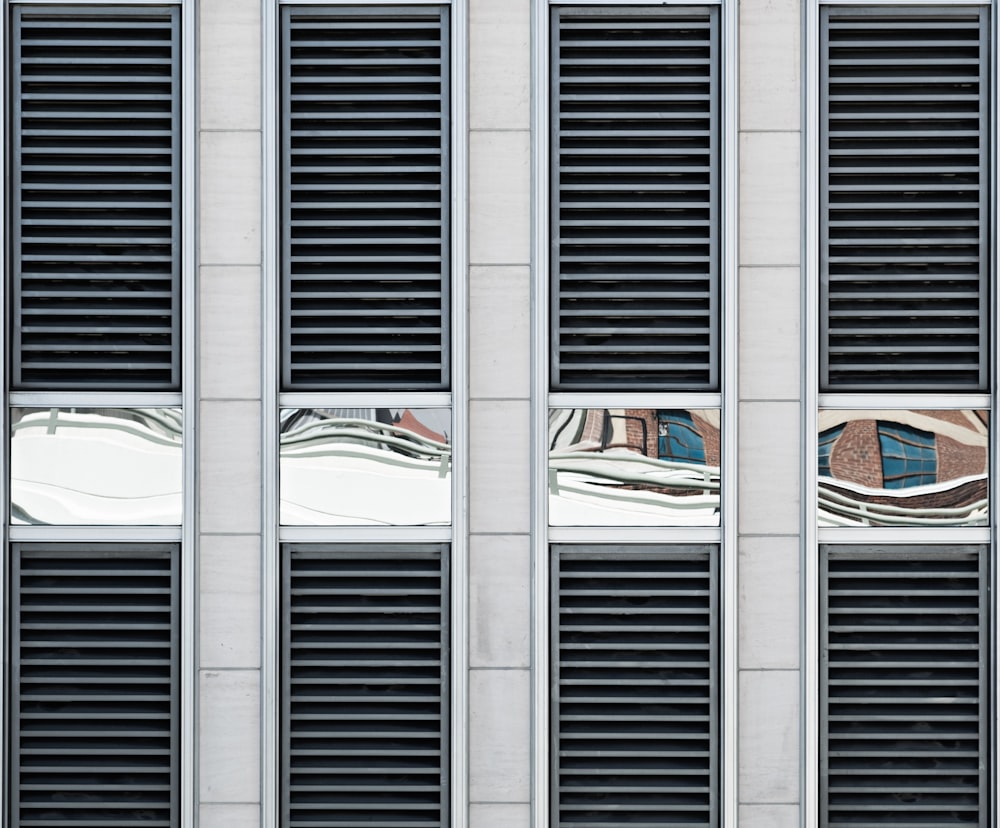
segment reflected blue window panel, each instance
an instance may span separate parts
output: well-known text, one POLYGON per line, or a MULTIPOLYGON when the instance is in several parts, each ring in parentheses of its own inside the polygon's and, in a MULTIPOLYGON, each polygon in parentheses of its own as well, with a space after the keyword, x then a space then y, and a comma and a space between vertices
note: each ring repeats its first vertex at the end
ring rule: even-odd
POLYGON ((549 523, 554 526, 719 526, 720 502, 721 411, 717 409, 680 410, 652 409, 552 409, 549 413, 549 523))
POLYGON ((985 410, 828 410, 820 410, 818 456, 819 526, 975 526, 988 524, 989 415, 985 410))
POLYGON ((293 408, 280 411, 280 524, 294 526, 340 525, 401 526, 449 525, 451 521, 451 411, 447 408, 293 408))
POLYGON ((69 525, 179 525, 182 518, 182 414, 180 408, 17 408, 11 408, 11 492, 10 515, 12 524, 69 525))

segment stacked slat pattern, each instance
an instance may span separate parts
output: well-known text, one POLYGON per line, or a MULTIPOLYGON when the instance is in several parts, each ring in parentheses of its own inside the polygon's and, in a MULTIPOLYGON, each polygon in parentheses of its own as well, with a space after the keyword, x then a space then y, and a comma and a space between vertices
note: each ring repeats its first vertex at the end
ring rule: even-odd
POLYGON ((859 10, 848 7, 824 9, 821 120, 821 385, 824 390, 955 391, 986 390, 989 367, 988 277, 989 207, 989 9, 957 6, 949 8, 859 10))
POLYGON ((13 6, 11 173, 12 243, 12 382, 18 389, 176 389, 179 385, 180 149, 179 8, 81 7, 74 8, 13 6))
POLYGON ((931 547, 821 547, 823 616, 821 675, 821 807, 823 826, 930 828, 988 824, 987 735, 989 731, 986 660, 989 650, 986 548, 973 546, 931 547))
POLYGON ((709 547, 672 547, 643 550, 561 545, 553 552, 553 769, 552 826, 653 827, 718 826, 718 615, 716 603, 717 557, 709 547))
POLYGON ((13 828, 60 828, 64 826, 176 828, 179 823, 178 652, 178 549, 166 545, 89 546, 42 544, 13 546, 11 728, 11 815, 13 828))
POLYGON ((448 827, 449 670, 447 548, 437 545, 380 546, 376 545, 341 546, 291 545, 284 548, 283 786, 282 823, 290 828, 363 825, 372 828, 448 827))
POLYGON ((718 387, 719 295, 719 50, 718 9, 647 8, 553 9, 552 150, 552 381, 554 389, 657 389, 713 390, 718 387))
POLYGON ((284 386, 289 389, 446 389, 448 385, 450 246, 449 56, 447 8, 313 10, 287 7, 283 9, 282 113, 283 203, 282 227, 284 386))

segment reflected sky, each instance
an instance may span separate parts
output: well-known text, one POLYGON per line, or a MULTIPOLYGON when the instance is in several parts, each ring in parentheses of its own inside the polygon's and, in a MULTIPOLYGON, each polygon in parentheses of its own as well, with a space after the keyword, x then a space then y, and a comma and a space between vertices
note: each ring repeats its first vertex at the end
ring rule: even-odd
POLYGON ((182 520, 182 416, 179 408, 134 409, 118 408, 11 408, 11 520, 13 524, 78 525, 178 525, 182 520))
POLYGON ((986 525, 988 521, 989 412, 981 410, 873 410, 857 411, 828 409, 819 411, 818 467, 819 479, 819 526, 923 526, 986 525))
POLYGON ((552 409, 549 413, 549 524, 556 526, 719 526, 720 517, 720 411, 716 409, 552 409))
POLYGON ((448 525, 451 521, 451 413, 449 408, 421 409, 397 408, 304 409, 283 409, 280 414, 280 522, 284 525, 383 525, 387 526, 448 525))

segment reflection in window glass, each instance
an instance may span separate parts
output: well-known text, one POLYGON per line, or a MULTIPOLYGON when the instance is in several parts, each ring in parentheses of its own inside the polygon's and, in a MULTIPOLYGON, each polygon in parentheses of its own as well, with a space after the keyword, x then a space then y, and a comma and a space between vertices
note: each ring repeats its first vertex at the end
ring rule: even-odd
POLYGON ((384 525, 388 526, 447 525, 451 520, 451 409, 369 408, 295 408, 280 411, 280 520, 283 525, 384 525))
POLYGON ((719 409, 692 410, 622 409, 552 409, 549 418, 549 519, 552 526, 718 526, 720 506, 720 413, 719 409))
POLYGON ((887 410, 857 411, 829 409, 819 411, 818 473, 820 526, 925 526, 986 525, 988 521, 989 414, 980 410, 887 410))
POLYGON ((17 524, 92 525, 175 525, 182 521, 182 416, 179 408, 134 409, 118 408, 11 408, 11 522, 17 524))

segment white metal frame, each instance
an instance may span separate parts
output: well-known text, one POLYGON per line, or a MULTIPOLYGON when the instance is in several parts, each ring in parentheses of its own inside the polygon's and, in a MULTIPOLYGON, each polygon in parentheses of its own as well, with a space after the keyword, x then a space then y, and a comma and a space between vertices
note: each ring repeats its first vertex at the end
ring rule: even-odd
MULTIPOLYGON (((995 401, 1000 384, 1000 362, 997 358, 997 323, 1000 305, 996 283, 998 173, 997 168, 997 12, 992 0, 805 0, 802 18, 802 122, 803 140, 802 197, 803 202, 802 373, 801 596, 801 704, 802 708, 800 814, 801 828, 816 828, 819 823, 819 544, 879 544, 948 543, 990 544, 992 550, 991 593, 997 596, 997 475, 1000 470, 995 401), (990 138, 991 192, 990 199, 990 284, 994 286, 991 306, 992 394, 820 394, 818 354, 819 330, 819 262, 820 10, 822 6, 890 7, 895 6, 991 6, 994 10, 991 21, 991 72, 990 107, 993 132, 990 138), (989 449, 991 519, 988 527, 911 528, 867 527, 819 528, 817 524, 818 502, 818 414, 821 409, 856 409, 904 410, 911 409, 990 409, 993 445, 989 449)), ((996 724, 998 672, 997 655, 997 601, 991 600, 990 660, 992 665, 990 757, 993 765, 989 824, 996 822, 998 781, 996 724)))
POLYGON ((550 592, 549 551, 550 543, 711 543, 720 545, 721 665, 720 789, 721 825, 736 826, 738 817, 737 776, 737 680, 738 606, 736 522, 737 446, 737 220, 738 196, 737 119, 738 9, 735 0, 688 2, 665 0, 532 0, 532 328, 531 428, 532 670, 532 752, 531 795, 533 828, 548 828, 550 809, 550 640, 549 636, 550 592), (722 106, 721 235, 721 393, 549 393, 549 244, 550 8, 560 6, 666 5, 717 6, 721 9, 722 106), (549 527, 548 522, 548 409, 597 407, 717 408, 722 410, 721 445, 721 526, 697 528, 655 527, 549 527))
MULTIPOLYGON (((149 392, 9 392, 7 360, 0 361, 0 383, 5 399, 0 411, 0 507, 2 511, 2 565, 0 569, 0 618, 6 618, 8 607, 7 563, 9 543, 38 541, 125 542, 163 541, 181 544, 180 646, 180 824, 196 825, 198 695, 197 688, 197 519, 198 515, 197 466, 197 270, 197 0, 4 0, 0 20, 0 84, 4 105, 0 110, 0 134, 7 136, 6 105, 10 93, 8 71, 9 10, 13 6, 78 5, 82 6, 147 5, 174 5, 181 9, 181 307, 181 389, 179 393, 149 392), (182 519, 178 526, 11 526, 9 520, 9 408, 17 406, 47 406, 180 407, 183 411, 182 442, 182 519)), ((0 718, 0 811, 3 816, 8 813, 9 760, 6 727, 9 709, 5 658, 0 663, 0 692, 3 696, 3 714, 0 718)), ((0 225, 6 239, 9 195, 6 189, 0 203, 0 225)), ((8 341, 8 316, 5 303, 0 318, 0 341, 8 341)), ((0 256, 0 283, 7 289, 7 258, 0 256)), ((6 152, 0 160, 3 181, 9 181, 6 152)), ((3 646, 6 654, 10 636, 4 623, 3 646)))
POLYGON ((451 604, 450 828, 465 828, 468 821, 468 544, 468 425, 467 272, 468 179, 467 48, 468 12, 465 0, 262 0, 263 256, 262 291, 262 556, 262 679, 261 724, 262 828, 277 828, 280 824, 279 758, 280 684, 280 575, 279 544, 294 541, 335 542, 450 542, 451 604), (451 392, 315 393, 311 392, 279 393, 280 315, 279 272, 280 190, 279 167, 279 10, 283 6, 450 6, 451 76, 451 357, 451 392), (329 406, 334 401, 338 406, 371 407, 400 406, 450 408, 452 413, 452 476, 451 525, 447 527, 305 527, 279 525, 278 415, 281 408, 329 406))

